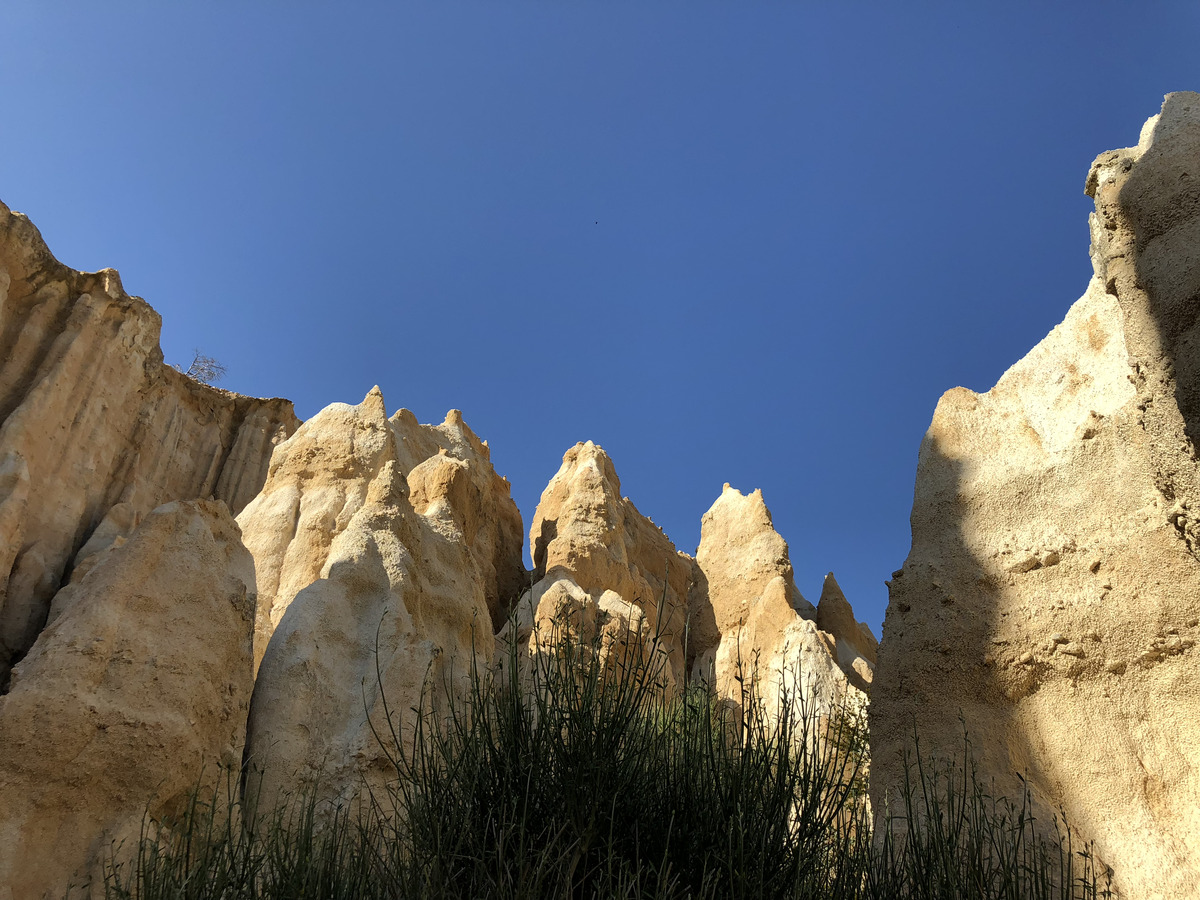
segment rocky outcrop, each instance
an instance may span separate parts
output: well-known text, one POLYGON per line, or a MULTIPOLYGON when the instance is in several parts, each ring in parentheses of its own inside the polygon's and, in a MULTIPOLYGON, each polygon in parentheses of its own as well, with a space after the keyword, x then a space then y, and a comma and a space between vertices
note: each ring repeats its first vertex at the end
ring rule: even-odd
POLYGON ((918 722, 923 748, 950 754, 961 743, 960 711, 984 778, 1017 795, 1020 772, 1043 810, 1061 809, 1113 869, 1124 897, 1191 899, 1200 880, 1200 726, 1196 718, 1200 629, 1200 562, 1198 558, 1200 473, 1195 452, 1200 414, 1200 94, 1173 94, 1143 130, 1138 146, 1098 156, 1086 183, 1097 209, 1091 220, 1094 279, 1060 325, 983 395, 957 388, 942 396, 920 450, 909 558, 893 578, 870 714, 874 808, 901 776, 899 754, 918 722))
POLYGON ((867 659, 859 649, 869 650, 873 642, 869 629, 857 623, 831 573, 827 578, 819 609, 814 609, 796 587, 786 542, 776 531, 760 490, 745 495, 725 484, 722 494, 702 519, 701 539, 695 562, 697 571, 689 601, 691 621, 696 622, 695 674, 713 684, 719 696, 739 705, 747 698, 745 692, 753 684, 758 700, 771 705, 786 694, 796 714, 823 715, 848 703, 860 709, 870 684, 873 658, 867 659), (834 633, 821 629, 821 616, 834 633))
POLYGON ((261 775, 263 796, 276 799, 298 784, 315 784, 327 795, 347 798, 388 771, 387 751, 375 737, 391 733, 383 705, 396 714, 391 724, 405 735, 414 723, 412 710, 455 690, 474 664, 487 665, 493 652, 493 622, 505 616, 523 576, 520 517, 505 481, 492 470, 486 447, 452 410, 441 426, 420 425, 405 409, 388 418, 378 387, 357 406, 333 404, 307 422, 275 452, 263 491, 238 518, 256 562, 259 598, 255 660, 261 660, 249 721, 248 759, 261 775))
POLYGON ((0 690, 11 664, 28 650, 46 621, 50 600, 78 563, 99 549, 98 532, 107 541, 126 534, 150 511, 168 500, 216 497, 237 513, 261 488, 272 448, 299 425, 289 401, 248 398, 200 384, 164 364, 159 344, 161 318, 146 302, 126 294, 114 269, 82 274, 57 262, 27 218, 0 204, 0 538, 0 690))
POLYGON ((125 856, 136 847, 144 815, 173 816, 182 812, 194 788, 209 789, 240 763, 252 683, 251 659, 253 563, 223 502, 217 501, 172 502, 151 512, 123 545, 105 552, 73 589, 73 597, 13 671, 10 691, 0 698, 0 896, 16 898, 64 897, 69 879, 77 886, 94 878, 111 855, 125 856))
POLYGON ((530 531, 535 583, 519 602, 515 619, 501 635, 501 653, 515 639, 522 651, 553 650, 559 640, 569 637, 599 644, 601 665, 618 664, 650 665, 667 692, 686 681, 685 638, 687 595, 692 572, 691 559, 678 551, 661 529, 640 513, 628 498, 623 498, 614 465, 603 449, 590 442, 576 444, 564 454, 562 464, 543 492, 530 531))
POLYGON ((819 629, 830 636, 834 643, 834 655, 839 667, 854 686, 865 693, 869 693, 877 660, 878 642, 868 625, 856 620, 852 607, 832 572, 826 574, 816 611, 815 622, 819 629))
POLYGON ((663 659, 652 669, 668 692, 694 678, 713 684, 722 698, 741 703, 741 686, 756 680, 761 699, 776 698, 785 687, 812 712, 814 697, 825 711, 847 700, 861 705, 869 685, 874 656, 874 640, 866 626, 858 624, 831 574, 822 600, 825 618, 836 634, 820 630, 816 621, 820 613, 796 589, 786 543, 774 529, 760 490, 746 497, 728 486, 703 519, 701 543, 695 560, 677 551, 665 534, 623 497, 613 463, 601 448, 588 441, 571 448, 543 494, 530 531, 536 582, 519 603, 516 616, 500 635, 499 653, 506 653, 514 640, 520 652, 538 653, 567 637, 598 645, 601 665, 624 660, 645 663, 652 647, 663 659))
POLYGON ((698 673, 731 697, 747 662, 765 692, 786 686, 816 693, 825 708, 862 695, 871 679, 875 639, 856 620, 831 574, 816 610, 796 590, 786 548, 761 498, 727 489, 706 517, 697 561, 682 553, 622 492, 612 461, 590 441, 571 448, 543 494, 531 528, 533 574, 522 567, 522 522, 506 481, 492 469, 489 450, 453 409, 438 426, 422 425, 405 409, 389 417, 377 387, 357 406, 335 403, 301 426, 287 401, 250 399, 196 383, 162 362, 157 313, 124 291, 116 272, 79 273, 56 262, 29 221, 0 204, 0 899, 62 893, 68 879, 94 880, 107 854, 132 851, 145 812, 171 818, 193 791, 246 761, 247 798, 274 803, 297 789, 315 788, 321 798, 348 802, 392 776, 390 741, 411 739, 419 709, 437 718, 473 671, 501 659, 494 634, 525 655, 552 652, 562 636, 596 644, 602 666, 649 663, 668 696, 698 673))

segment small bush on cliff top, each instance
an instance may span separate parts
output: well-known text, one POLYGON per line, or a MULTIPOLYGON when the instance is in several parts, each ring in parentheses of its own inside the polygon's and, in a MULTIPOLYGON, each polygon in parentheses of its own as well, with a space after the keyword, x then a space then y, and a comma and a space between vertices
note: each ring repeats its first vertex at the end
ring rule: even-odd
MULTIPOLYGON (((320 810, 311 798, 275 812, 269 822, 243 821, 237 799, 197 798, 179 823, 151 823, 133 864, 110 873, 106 886, 109 898, 223 898, 777 898, 836 900, 1085 900, 1106 895, 1087 853, 1076 853, 1068 837, 1047 844, 1037 839, 1026 796, 1020 807, 988 796, 967 765, 932 769, 916 755, 897 810, 890 811, 874 840, 860 773, 862 716, 793 714, 785 696, 777 722, 747 692, 739 709, 695 688, 665 702, 655 683, 656 663, 603 667, 594 651, 565 642, 521 673, 513 656, 501 674, 476 672, 469 702, 452 705, 443 727, 433 728, 428 710, 419 719, 417 739, 391 757, 397 773, 388 797, 375 797, 352 815, 346 809, 320 810)), ((398 746, 394 734, 380 736, 386 746, 398 746)))
POLYGON ((203 384, 211 385, 222 379, 227 373, 227 368, 217 360, 204 354, 199 349, 195 349, 192 361, 186 371, 180 365, 172 365, 176 370, 203 384))

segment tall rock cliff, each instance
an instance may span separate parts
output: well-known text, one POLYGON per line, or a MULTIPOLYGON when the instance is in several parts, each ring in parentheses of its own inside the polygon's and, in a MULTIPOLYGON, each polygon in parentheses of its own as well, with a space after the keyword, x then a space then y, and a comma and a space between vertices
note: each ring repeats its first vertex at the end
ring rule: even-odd
POLYGON ((273 446, 299 426, 290 402, 245 397, 197 383, 164 364, 159 344, 161 318, 144 300, 126 294, 114 269, 82 274, 56 261, 31 221, 0 203, 0 539, 0 691, 12 663, 28 651, 45 623, 51 599, 79 562, 117 537, 128 534, 147 513, 168 500, 215 497, 238 512, 261 488, 273 446))
POLYGON ((899 752, 918 724, 923 748, 951 754, 961 741, 960 710, 984 777, 1016 795, 1020 772, 1043 810, 1061 809, 1113 869, 1125 897, 1191 899, 1200 881, 1200 668, 1200 560, 1200 472, 1195 451, 1200 432, 1200 94, 1182 93, 1168 96, 1160 114, 1145 124, 1137 147, 1103 154, 1094 162, 1085 187, 1097 206, 1091 217, 1093 280, 1061 324, 983 395, 957 387, 942 396, 920 450, 912 519, 913 549, 893 578, 870 714, 873 800, 877 807, 900 778, 899 752))
POLYGON ((316 415, 275 451, 264 490, 238 517, 247 545, 255 557, 259 601, 255 635, 255 662, 259 664, 248 724, 248 760, 261 777, 262 795, 272 801, 305 781, 331 796, 350 800, 367 783, 393 775, 377 736, 390 734, 384 704, 396 714, 391 724, 406 736, 414 723, 413 710, 458 689, 474 663, 485 667, 492 657, 494 622, 504 618, 523 579, 521 521, 507 482, 492 470, 488 450, 453 410, 439 426, 420 425, 406 409, 388 418, 377 387, 357 406, 333 404, 316 415))

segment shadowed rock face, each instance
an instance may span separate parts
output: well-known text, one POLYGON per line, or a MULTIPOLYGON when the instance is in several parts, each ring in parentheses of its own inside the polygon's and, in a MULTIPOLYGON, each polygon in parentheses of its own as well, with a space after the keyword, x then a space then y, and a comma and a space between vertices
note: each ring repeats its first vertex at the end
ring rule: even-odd
POLYGON ((253 580, 253 562, 223 501, 176 501, 151 512, 124 544, 102 552, 90 571, 72 587, 72 597, 13 671, 11 690, 0 698, 0 897, 15 898, 62 897, 71 879, 76 887, 97 876, 106 857, 123 844, 119 858, 135 849, 144 815, 179 815, 203 776, 202 790, 210 790, 240 763, 252 684, 251 645, 254 606, 246 585, 253 580))
POLYGON ((30 648, 47 619, 50 601, 78 563, 130 531, 150 511, 168 500, 216 497, 237 513, 261 488, 273 447, 299 425, 289 401, 252 399, 197 383, 164 364, 159 344, 161 318, 146 302, 126 294, 114 269, 88 274, 69 269, 54 258, 29 220, 0 203, 0 539, 0 690, 11 664, 30 648))
POLYGON ((1172 94, 1143 130, 1138 146, 1098 156, 1086 183, 1097 209, 1091 220, 1094 278, 1062 323, 983 395, 957 387, 942 396, 920 451, 912 517, 913 549, 893 578, 870 713, 873 799, 877 809, 900 776, 899 753, 919 722, 922 747, 949 754, 961 743, 960 710, 984 776, 1016 795, 1021 772, 1045 811, 1061 808, 1114 871, 1126 897, 1191 899, 1200 878, 1200 734, 1197 642, 1200 638, 1200 567, 1196 553, 1200 477, 1194 447, 1200 416, 1200 94, 1172 94))
POLYGON ((406 735, 413 724, 412 709, 458 689, 474 664, 486 665, 493 652, 493 620, 504 618, 522 578, 520 517, 505 481, 492 470, 486 445, 471 432, 455 409, 441 426, 420 425, 405 409, 388 418, 378 387, 357 406, 334 404, 317 414, 276 450, 264 490, 238 517, 256 564, 259 601, 255 635, 255 663, 261 660, 249 719, 247 757, 262 774, 263 796, 272 800, 303 781, 315 781, 327 795, 349 799, 372 780, 389 776, 387 758, 374 733, 388 734, 383 703, 396 713, 395 727, 406 735))
POLYGON ((877 659, 878 642, 867 625, 856 620, 851 606, 832 572, 826 575, 817 608, 815 620, 818 628, 833 638, 835 647, 834 654, 839 665, 852 685, 864 692, 869 692, 877 659))

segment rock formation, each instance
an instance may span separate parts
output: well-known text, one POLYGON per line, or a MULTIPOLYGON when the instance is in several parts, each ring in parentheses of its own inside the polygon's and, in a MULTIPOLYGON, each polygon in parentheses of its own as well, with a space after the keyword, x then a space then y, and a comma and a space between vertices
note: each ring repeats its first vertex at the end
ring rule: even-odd
POLYGON ((875 639, 855 619, 831 574, 816 610, 796 590, 785 543, 773 528, 761 495, 726 490, 706 516, 698 559, 685 555, 625 497, 609 456, 590 441, 571 448, 543 494, 530 531, 534 573, 522 567, 522 519, 486 447, 453 409, 440 426, 422 425, 405 409, 389 417, 377 387, 359 405, 333 404, 301 426, 287 401, 246 398, 197 383, 162 362, 157 313, 123 290, 116 272, 79 273, 56 262, 29 221, 0 204, 0 900, 63 893, 68 881, 94 880, 107 857, 132 852, 145 814, 175 816, 203 776, 202 789, 246 761, 250 796, 275 802, 297 788, 315 786, 322 798, 344 801, 392 776, 389 740, 410 738, 419 708, 438 716, 474 669, 500 660, 495 633, 524 653, 548 652, 563 632, 598 643, 601 663, 652 662, 667 695, 700 673, 729 695, 745 660, 773 691, 797 671, 826 707, 863 694, 871 680, 875 639))
POLYGON ((519 602, 515 621, 502 635, 501 652, 512 638, 523 648, 551 650, 560 639, 570 637, 600 644, 601 664, 648 663, 669 692, 686 680, 684 636, 687 598, 692 566, 690 558, 678 552, 666 534, 621 494, 620 482, 609 456, 591 441, 575 445, 564 454, 562 464, 543 492, 530 531, 535 583, 519 602), (652 648, 661 654, 659 661, 648 658, 652 648))
POLYGON ((84 557, 128 532, 153 509, 168 500, 216 497, 238 512, 261 488, 273 445, 288 436, 299 425, 289 401, 248 398, 197 383, 164 364, 159 346, 160 317, 144 300, 126 294, 114 269, 82 274, 57 262, 29 220, 0 203, 0 538, 0 692, 11 664, 29 649, 46 621, 50 600, 84 557))
POLYGON ((0 697, 0 896, 14 898, 62 897, 71 878, 77 887, 97 874, 111 855, 126 856, 136 848, 144 815, 179 815, 196 787, 214 786, 241 762, 246 717, 252 688, 251 645, 254 606, 246 584, 253 579, 253 564, 223 501, 175 501, 152 511, 123 545, 104 552, 73 589, 73 597, 13 671, 10 692, 0 697))
POLYGON ((871 679, 874 640, 866 626, 857 623, 831 572, 827 577, 820 608, 814 609, 796 587, 786 542, 776 531, 760 490, 746 496, 726 484, 720 497, 702 518, 701 539, 695 562, 696 573, 689 601, 691 621, 695 622, 695 674, 711 682, 721 697, 741 704, 745 686, 754 683, 759 700, 771 705, 787 693, 796 714, 825 714, 847 702, 861 708, 871 679))
POLYGON ((1143 130, 1137 147, 1103 154, 1093 164, 1085 188, 1097 207, 1091 218, 1093 280, 1061 324, 983 395, 957 387, 942 396, 920 450, 909 558, 893 578, 870 714, 874 808, 901 776, 898 754, 918 722, 923 747, 949 754, 961 742, 960 710, 983 776, 1016 795, 1021 772, 1043 810, 1061 809, 1112 868, 1124 897, 1192 899, 1200 877, 1200 724, 1197 719, 1200 618, 1199 514, 1200 472, 1195 451, 1200 419, 1200 94, 1172 94, 1143 130))
POLYGON ((256 559, 259 597, 255 660, 261 660, 249 721, 248 758, 261 775, 264 797, 285 795, 290 784, 313 783, 328 795, 349 798, 368 780, 388 774, 387 751, 375 737, 390 733, 383 703, 397 714, 392 724, 406 734, 415 721, 410 710, 437 700, 470 673, 472 664, 488 665, 493 651, 493 621, 505 617, 524 574, 521 558, 521 521, 505 480, 494 474, 486 447, 452 410, 440 427, 420 425, 406 409, 388 419, 378 387, 357 406, 333 404, 307 422, 274 453, 264 490, 239 516, 246 542, 256 559))
POLYGON ((834 640, 834 657, 851 684, 864 693, 869 693, 877 660, 878 642, 867 625, 856 620, 852 607, 831 571, 825 578, 817 607, 815 621, 818 628, 834 640))
POLYGON ((561 467, 543 493, 530 533, 537 582, 523 597, 512 625, 501 636, 501 653, 514 638, 521 649, 542 650, 564 635, 599 641, 602 665, 610 658, 644 660, 651 645, 664 653, 662 680, 668 691, 694 677, 713 683, 723 697, 740 703, 742 678, 759 677, 762 697, 777 697, 781 687, 797 690, 827 709, 852 696, 860 703, 869 685, 875 642, 866 626, 858 625, 831 574, 823 602, 826 619, 837 635, 820 630, 816 620, 822 614, 804 599, 795 585, 786 543, 774 529, 760 490, 746 497, 728 486, 703 519, 701 543, 695 560, 677 551, 665 534, 623 497, 613 463, 601 448, 588 441, 567 450, 561 467))

